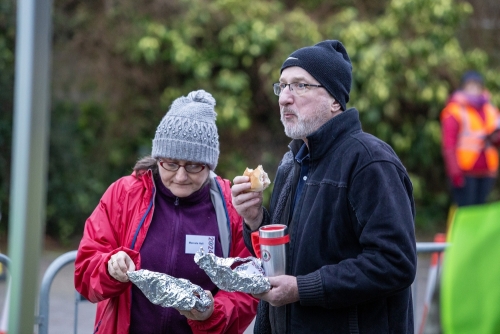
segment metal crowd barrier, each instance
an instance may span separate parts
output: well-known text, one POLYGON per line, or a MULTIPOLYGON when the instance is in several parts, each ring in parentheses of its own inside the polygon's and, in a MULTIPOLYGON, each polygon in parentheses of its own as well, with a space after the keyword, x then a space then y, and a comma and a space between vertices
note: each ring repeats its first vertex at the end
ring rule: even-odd
MULTIPOLYGON (((74 262, 76 258, 77 251, 75 250, 63 254, 56 258, 49 266, 43 276, 39 296, 39 310, 38 308, 39 315, 35 317, 35 323, 38 327, 38 334, 48 334, 49 314, 49 296, 51 287, 54 279, 58 272, 65 266, 74 262)), ((78 314, 78 306, 79 302, 86 300, 75 290, 74 334, 77 334, 78 314)), ((0 253, 0 262, 8 269, 11 264, 10 258, 5 255, 0 253)), ((8 306, 9 287, 7 287, 6 297, 4 303, 4 315, 2 316, 2 322, 6 322, 7 319, 3 319, 6 313, 7 315, 6 309, 8 306)), ((7 328, 1 328, 0 332, 6 332, 7 328)))
MULTIPOLYGON (((58 257, 50 264, 42 278, 39 302, 39 315, 36 319, 36 323, 38 324, 39 334, 48 334, 49 314, 49 294, 52 283, 57 273, 65 266, 75 261, 77 252, 76 250, 62 254, 58 257)), ((75 309, 74 332, 76 334, 77 332, 77 308, 75 309)), ((74 307, 77 307, 76 302, 74 307)))
POLYGON ((0 320, 0 333, 7 333, 8 316, 9 308, 8 310, 10 299, 10 284, 11 284, 8 271, 7 269, 10 269, 11 265, 11 259, 5 255, 0 253, 0 261, 2 268, 2 273, 1 278, 4 279, 7 283, 5 298, 3 302, 3 307, 0 320))
POLYGON ((3 266, 4 265, 7 269, 9 269, 11 265, 11 261, 10 258, 5 255, 0 253, 0 264, 1 262, 3 266))
POLYGON ((418 254, 427 253, 440 252, 444 252, 449 243, 444 242, 418 242, 417 245, 417 252, 418 254))
MULTIPOLYGON (((414 319, 415 333, 422 334, 425 328, 425 326, 432 299, 434 295, 435 290, 439 283, 442 261, 442 256, 449 244, 445 242, 417 242, 417 255, 426 254, 432 254, 427 280, 424 298, 424 302, 421 310, 422 312, 420 320, 416 318, 418 317, 417 307, 418 283, 412 284, 413 305, 414 319)), ((437 234, 434 240, 444 240, 444 234, 437 234)))

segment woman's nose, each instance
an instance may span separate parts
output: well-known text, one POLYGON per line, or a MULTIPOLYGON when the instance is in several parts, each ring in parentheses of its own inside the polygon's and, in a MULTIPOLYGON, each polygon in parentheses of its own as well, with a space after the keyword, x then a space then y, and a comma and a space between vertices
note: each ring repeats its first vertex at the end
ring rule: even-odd
POLYGON ((176 176, 175 174, 176 179, 182 181, 182 180, 186 180, 188 176, 187 177, 187 173, 184 167, 182 166, 181 165, 177 171, 176 172, 176 176))

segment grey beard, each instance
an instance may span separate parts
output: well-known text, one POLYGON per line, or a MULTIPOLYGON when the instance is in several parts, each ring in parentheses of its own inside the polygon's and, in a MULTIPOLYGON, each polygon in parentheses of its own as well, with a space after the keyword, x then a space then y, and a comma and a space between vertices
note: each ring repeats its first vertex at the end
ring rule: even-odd
POLYGON ((314 132, 330 119, 330 118, 326 116, 325 109, 323 109, 319 106, 320 108, 316 109, 314 113, 306 119, 300 118, 294 111, 294 113, 297 118, 297 123, 293 125, 287 124, 284 120, 282 115, 281 117, 281 121, 284 126, 285 134, 289 137, 293 139, 301 139, 306 137, 314 132))

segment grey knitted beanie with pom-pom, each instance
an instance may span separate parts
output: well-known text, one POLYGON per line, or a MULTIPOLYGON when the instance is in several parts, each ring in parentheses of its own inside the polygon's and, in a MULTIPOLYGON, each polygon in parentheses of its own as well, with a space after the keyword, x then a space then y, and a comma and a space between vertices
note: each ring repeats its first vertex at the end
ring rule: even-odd
POLYGON ((167 158, 207 164, 210 170, 215 170, 218 161, 219 153, 219 138, 217 128, 215 122, 217 114, 214 110, 216 102, 210 93, 203 90, 199 90, 189 93, 187 97, 181 97, 175 100, 157 128, 153 142, 152 153, 152 158, 167 158))

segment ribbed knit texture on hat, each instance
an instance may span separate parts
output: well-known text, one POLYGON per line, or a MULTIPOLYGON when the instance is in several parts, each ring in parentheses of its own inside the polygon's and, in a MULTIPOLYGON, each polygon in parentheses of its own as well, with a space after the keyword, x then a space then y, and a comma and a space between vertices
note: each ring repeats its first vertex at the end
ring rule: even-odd
POLYGON ((346 105, 349 100, 352 78, 352 67, 350 59, 342 43, 336 40, 325 40, 313 46, 305 47, 294 51, 284 62, 281 68, 281 72, 288 67, 297 66, 302 68, 312 75, 340 104, 343 110, 346 110, 346 105))
POLYGON ((215 122, 217 114, 214 110, 216 102, 210 93, 203 90, 190 92, 187 97, 181 97, 175 100, 157 128, 153 142, 152 153, 152 158, 168 158, 172 159, 203 163, 207 164, 211 170, 215 170, 218 161, 219 153, 219 138, 217 128, 215 122))

